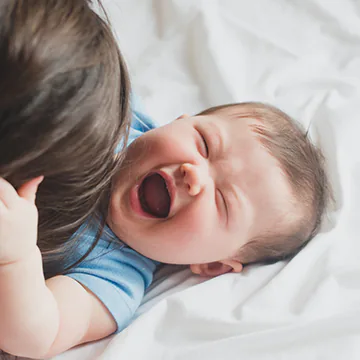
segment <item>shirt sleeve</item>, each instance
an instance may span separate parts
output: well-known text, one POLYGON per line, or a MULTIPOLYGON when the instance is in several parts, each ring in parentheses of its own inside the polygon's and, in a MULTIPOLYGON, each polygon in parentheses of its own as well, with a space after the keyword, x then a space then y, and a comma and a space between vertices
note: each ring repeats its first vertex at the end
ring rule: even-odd
POLYGON ((154 272, 156 268, 156 262, 146 258, 136 252, 127 246, 113 245, 105 241, 101 240, 86 259, 74 268, 70 269, 66 275, 79 282, 97 296, 110 312, 115 320, 117 325, 117 332, 123 330, 130 322, 135 312, 139 306, 143 298, 146 289, 152 281, 154 272))

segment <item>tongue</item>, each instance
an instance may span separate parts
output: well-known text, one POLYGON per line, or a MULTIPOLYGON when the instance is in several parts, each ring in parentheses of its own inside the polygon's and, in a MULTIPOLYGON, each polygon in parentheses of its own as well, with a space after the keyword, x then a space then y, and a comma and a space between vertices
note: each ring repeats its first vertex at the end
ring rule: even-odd
POLYGON ((163 218, 167 217, 169 213, 170 209, 170 199, 165 180, 164 180, 162 176, 156 173, 145 178, 141 186, 140 192, 141 190, 140 198, 143 209, 145 211, 156 217, 163 218))

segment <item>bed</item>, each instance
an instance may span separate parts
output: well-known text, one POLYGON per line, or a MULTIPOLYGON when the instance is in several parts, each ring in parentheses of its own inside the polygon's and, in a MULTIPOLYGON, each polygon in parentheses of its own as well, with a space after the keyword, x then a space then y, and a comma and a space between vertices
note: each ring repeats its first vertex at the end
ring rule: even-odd
POLYGON ((309 135, 324 151, 336 201, 330 207, 320 234, 291 261, 264 266, 250 266, 242 274, 229 274, 210 280, 193 276, 186 267, 165 267, 160 270, 132 325, 120 334, 93 344, 83 345, 53 359, 60 360, 166 359, 207 360, 238 358, 255 360, 276 359, 360 359, 360 121, 359 116, 360 94, 360 0, 349 0, 104 0, 120 45, 129 65, 135 93, 140 96, 148 113, 162 124, 184 113, 193 114, 207 107, 225 103, 254 100, 272 103, 299 120, 309 131, 309 135))

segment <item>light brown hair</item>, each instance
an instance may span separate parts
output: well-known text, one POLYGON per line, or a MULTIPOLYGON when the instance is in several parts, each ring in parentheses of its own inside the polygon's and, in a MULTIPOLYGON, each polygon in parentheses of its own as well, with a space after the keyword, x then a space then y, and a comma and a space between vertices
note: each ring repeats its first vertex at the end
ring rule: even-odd
POLYGON ((259 124, 250 126, 252 131, 269 153, 277 160, 291 187, 297 210, 300 210, 301 216, 294 216, 294 220, 290 220, 286 230, 269 230, 257 237, 252 239, 239 250, 238 259, 244 264, 259 262, 269 263, 285 259, 295 255, 299 251, 318 233, 323 215, 331 196, 328 180, 325 169, 324 157, 320 149, 313 144, 302 127, 285 113, 274 107, 266 104, 255 102, 224 105, 208 109, 201 113, 203 115, 226 110, 226 116, 236 119, 249 118, 258 120, 259 124))
POLYGON ((37 204, 39 211, 39 225, 38 244, 42 252, 47 277, 61 272, 61 260, 66 259, 76 243, 77 237, 69 238, 88 217, 99 217, 99 211, 105 211, 110 181, 118 166, 121 156, 115 159, 115 150, 121 141, 125 144, 129 126, 129 98, 130 88, 127 69, 107 22, 91 9, 92 2, 84 0, 1 0, 0 5, 0 176, 6 179, 17 188, 26 181, 40 175, 46 176, 37 193, 37 204))

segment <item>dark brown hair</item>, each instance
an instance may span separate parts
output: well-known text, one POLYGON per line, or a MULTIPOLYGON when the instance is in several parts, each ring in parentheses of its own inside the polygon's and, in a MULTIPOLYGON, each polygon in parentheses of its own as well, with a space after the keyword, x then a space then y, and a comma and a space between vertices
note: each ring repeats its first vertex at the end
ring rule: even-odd
POLYGON ((255 135, 270 154, 276 158, 291 187, 295 202, 296 212, 300 212, 301 216, 294 216, 282 230, 270 230, 256 238, 252 239, 240 249, 238 257, 241 262, 245 264, 257 262, 269 263, 285 259, 295 255, 301 249, 318 233, 322 218, 331 196, 330 188, 325 169, 324 158, 320 149, 314 145, 300 125, 279 109, 266 104, 254 102, 231 104, 211 108, 201 113, 202 115, 226 110, 225 115, 235 119, 251 118, 258 120, 259 124, 250 126, 255 135))
POLYGON ((106 202, 110 181, 121 157, 115 158, 115 150, 120 142, 125 144, 129 126, 129 96, 130 88, 127 69, 107 22, 92 10, 91 1, 81 0, 2 0, 0 4, 0 175, 12 183, 16 188, 30 179, 40 175, 46 176, 37 193, 37 204, 39 211, 39 225, 38 244, 42 252, 48 276, 58 273, 59 268, 49 268, 55 258, 66 257, 74 241, 67 241, 84 221, 106 207, 106 202))

